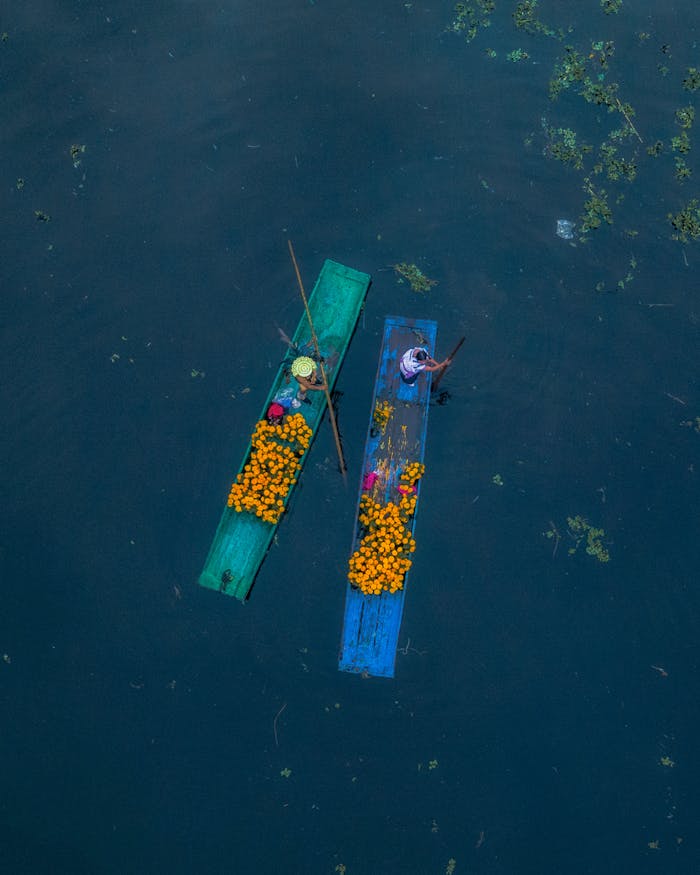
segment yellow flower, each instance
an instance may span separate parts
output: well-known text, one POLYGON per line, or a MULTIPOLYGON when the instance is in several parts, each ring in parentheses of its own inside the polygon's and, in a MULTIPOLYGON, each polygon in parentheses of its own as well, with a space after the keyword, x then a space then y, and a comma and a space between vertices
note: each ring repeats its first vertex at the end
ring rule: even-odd
POLYGON ((284 510, 284 498, 296 481, 296 474, 305 450, 309 446, 312 433, 302 414, 294 414, 282 425, 273 425, 263 420, 257 423, 251 441, 251 454, 230 491, 227 503, 229 507, 233 506, 237 512, 250 512, 270 523, 276 523, 284 510))
MULTIPOLYGON (((410 520, 415 511, 416 501, 415 495, 410 498, 402 497, 399 503, 387 502, 384 506, 375 501, 367 494, 362 495, 360 502, 358 519, 364 531, 358 547, 349 559, 348 580, 367 595, 378 595, 384 592, 394 593, 402 589, 405 575, 412 563, 407 555, 415 550, 415 544, 410 531, 410 520)), ((422 476, 424 469, 420 463, 410 463, 402 476, 402 482, 414 482, 422 476)))

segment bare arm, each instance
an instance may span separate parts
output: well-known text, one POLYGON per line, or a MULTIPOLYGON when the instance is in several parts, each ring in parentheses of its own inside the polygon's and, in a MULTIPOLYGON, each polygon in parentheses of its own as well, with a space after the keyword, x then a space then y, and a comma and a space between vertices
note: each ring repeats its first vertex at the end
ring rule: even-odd
POLYGON ((324 391, 326 387, 323 382, 317 383, 311 381, 303 377, 297 376, 296 378, 297 380, 304 390, 324 391))
POLYGON ((451 359, 449 358, 444 359, 442 362, 438 362, 431 358, 430 358, 424 368, 424 370, 432 372, 440 369, 447 366, 451 363, 451 359))

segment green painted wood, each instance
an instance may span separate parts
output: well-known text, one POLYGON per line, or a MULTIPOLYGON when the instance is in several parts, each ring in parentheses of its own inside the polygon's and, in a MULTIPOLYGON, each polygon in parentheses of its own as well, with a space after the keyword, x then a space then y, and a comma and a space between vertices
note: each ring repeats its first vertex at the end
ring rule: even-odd
MULTIPOLYGON (((279 524, 266 523, 253 514, 225 507, 199 580, 200 585, 235 597, 242 601, 248 597, 279 524)), ((369 275, 326 259, 308 302, 330 388, 334 386, 346 351, 354 331, 371 279, 369 275)), ((325 392, 308 392, 309 401, 293 412, 303 414, 312 431, 311 444, 327 405, 325 392)), ((286 368, 284 364, 279 369, 259 418, 263 419, 271 402, 286 385, 286 368)), ((311 343, 311 332, 302 306, 302 315, 292 341, 299 348, 311 343)), ((231 483, 247 462, 251 449, 250 442, 238 470, 229 478, 231 483)), ((300 460, 300 473, 311 447, 300 460)), ((285 500, 286 510, 291 494, 291 488, 285 500)))

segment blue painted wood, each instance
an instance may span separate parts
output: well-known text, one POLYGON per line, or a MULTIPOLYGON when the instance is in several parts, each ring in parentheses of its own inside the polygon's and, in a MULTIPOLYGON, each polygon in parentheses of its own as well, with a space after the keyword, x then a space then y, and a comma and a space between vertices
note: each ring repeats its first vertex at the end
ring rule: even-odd
MULTIPOLYGON (((409 461, 423 461, 430 395, 431 373, 421 374, 415 384, 409 386, 400 377, 399 364, 402 354, 410 347, 425 344, 434 355, 437 330, 437 322, 389 316, 385 319, 384 333, 371 409, 358 497, 357 514, 365 475, 373 470, 383 474, 371 493, 375 500, 396 500, 400 497, 397 488, 401 471, 409 461), (376 434, 373 428, 373 414, 376 404, 385 400, 395 408, 384 434, 376 434)), ((385 592, 380 595, 366 595, 348 583, 339 658, 339 670, 393 678, 408 575, 405 576, 403 589, 393 594, 385 592)), ((357 548, 363 534, 358 521, 354 530, 351 554, 357 548)), ((416 514, 410 523, 412 532, 415 528, 416 514)), ((416 510, 420 499, 420 484, 419 480, 416 510)))

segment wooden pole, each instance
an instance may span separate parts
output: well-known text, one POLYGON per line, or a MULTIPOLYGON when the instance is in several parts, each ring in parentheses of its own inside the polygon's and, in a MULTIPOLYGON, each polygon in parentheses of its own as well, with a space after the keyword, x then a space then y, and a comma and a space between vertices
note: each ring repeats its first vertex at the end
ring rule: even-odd
POLYGON ((643 143, 643 139, 632 122, 628 114, 625 110, 619 98, 616 98, 617 105, 620 112, 623 114, 631 129, 636 135, 641 143, 643 143))
MULTIPOLYGON (((449 365, 450 364, 445 364, 436 374, 436 376, 432 382, 431 387, 431 391, 435 391, 437 388, 449 365)), ((463 336, 448 357, 448 362, 452 361, 464 342, 466 338, 463 336)))
POLYGON ((303 301, 315 351, 324 385, 324 391, 327 402, 330 420, 337 450, 340 469, 345 482, 347 470, 343 454, 334 410, 324 367, 316 334, 298 266, 291 241, 287 241, 301 296, 303 301))

